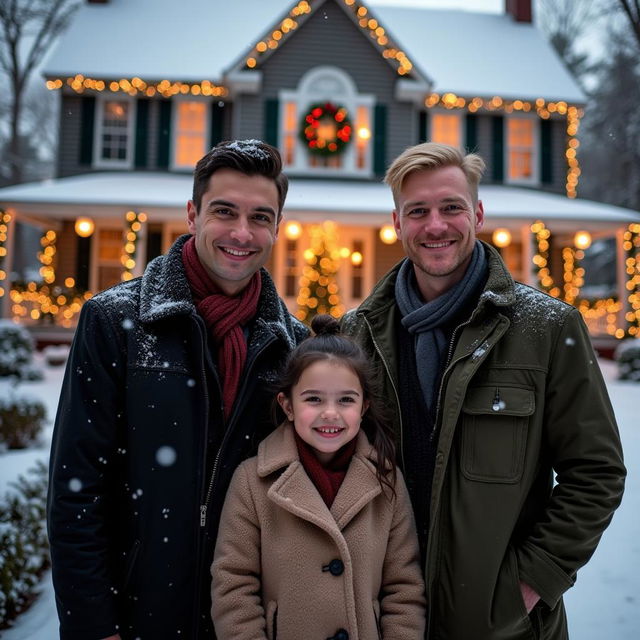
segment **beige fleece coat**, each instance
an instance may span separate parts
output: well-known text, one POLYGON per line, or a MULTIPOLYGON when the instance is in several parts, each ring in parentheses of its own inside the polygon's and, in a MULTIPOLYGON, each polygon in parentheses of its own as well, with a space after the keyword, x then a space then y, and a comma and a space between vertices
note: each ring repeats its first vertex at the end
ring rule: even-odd
POLYGON ((224 505, 212 569, 212 615, 218 640, 325 640, 332 638, 339 640, 423 640, 425 624, 425 600, 413 514, 404 481, 399 471, 395 489, 396 495, 389 498, 390 491, 382 492, 371 459, 374 453, 364 433, 358 434, 356 451, 332 507, 328 509, 299 461, 292 426, 284 423, 261 443, 256 457, 246 461, 236 470, 224 505))

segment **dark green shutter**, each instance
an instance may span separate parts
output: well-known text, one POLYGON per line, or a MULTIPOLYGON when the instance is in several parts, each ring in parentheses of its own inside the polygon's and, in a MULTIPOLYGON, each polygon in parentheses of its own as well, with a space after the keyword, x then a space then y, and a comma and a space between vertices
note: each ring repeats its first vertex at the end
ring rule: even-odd
POLYGON ((467 114, 465 118, 465 147, 468 152, 476 152, 478 144, 477 127, 477 116, 474 114, 467 114))
POLYGON ((137 103, 136 120, 135 147, 135 168, 141 168, 147 167, 147 162, 149 107, 150 99, 138 99, 137 103))
POLYGON ((172 104, 170 100, 164 100, 159 102, 159 117, 158 140, 157 165, 160 168, 168 168, 169 164, 171 133, 171 118, 172 104))
POLYGON ((94 129, 95 123, 95 109, 96 101, 95 97, 88 96, 82 98, 81 117, 81 134, 79 154, 79 160, 80 164, 91 165, 93 160, 94 129))
POLYGON ((387 167, 386 154, 387 130, 387 107, 383 104, 376 104, 374 108, 374 134, 373 138, 374 148, 373 165, 374 173, 378 176, 384 176, 387 167))
POLYGON ((276 99, 266 99, 264 105, 264 141, 273 146, 277 147, 279 139, 279 101, 276 99))
POLYGON ((216 101, 211 104, 210 133, 210 146, 213 147, 223 140, 223 129, 224 107, 224 103, 220 103, 216 101))
POLYGON ((495 182, 504 182, 504 116, 494 116, 492 119, 492 180, 495 182))
POLYGON ((553 125, 552 120, 540 120, 540 175, 542 184, 549 184, 553 183, 552 145, 553 125))
POLYGON ((418 115, 418 134, 417 143, 422 143, 428 140, 428 133, 427 129, 428 125, 428 116, 426 111, 420 111, 418 115))

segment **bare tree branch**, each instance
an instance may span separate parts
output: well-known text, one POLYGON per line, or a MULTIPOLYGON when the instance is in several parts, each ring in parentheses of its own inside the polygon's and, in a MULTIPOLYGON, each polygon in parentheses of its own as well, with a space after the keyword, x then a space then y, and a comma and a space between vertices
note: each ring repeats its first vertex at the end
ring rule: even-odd
POLYGON ((639 47, 640 45, 640 4, 639 0, 622 0, 618 0, 618 2, 626 16, 635 38, 637 41, 639 47))
POLYGON ((29 79, 59 34, 66 28, 71 16, 77 7, 79 0, 0 0, 0 69, 8 78, 10 90, 10 134, 7 152, 10 166, 11 182, 18 182, 22 180, 20 129, 23 117, 23 102, 29 79))

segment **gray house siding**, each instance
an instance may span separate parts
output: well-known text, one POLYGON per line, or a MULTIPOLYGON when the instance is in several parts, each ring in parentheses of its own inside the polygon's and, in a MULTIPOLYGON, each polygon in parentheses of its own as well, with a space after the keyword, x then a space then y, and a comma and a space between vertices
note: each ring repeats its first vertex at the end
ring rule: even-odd
POLYGON ((57 162, 57 176, 64 177, 85 173, 91 170, 90 165, 80 164, 80 152, 82 117, 82 97, 77 95, 67 95, 63 94, 61 98, 60 112, 59 139, 57 162))

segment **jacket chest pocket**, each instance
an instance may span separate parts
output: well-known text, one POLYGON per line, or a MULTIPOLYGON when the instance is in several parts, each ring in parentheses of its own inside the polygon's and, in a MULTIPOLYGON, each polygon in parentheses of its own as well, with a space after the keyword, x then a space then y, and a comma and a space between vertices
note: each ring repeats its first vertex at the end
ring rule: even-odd
POLYGON ((469 387, 463 406, 461 446, 461 465, 463 475, 469 480, 494 483, 518 483, 522 477, 526 447, 529 418, 533 413, 535 408, 534 392, 531 388, 507 386, 487 386, 469 387))

